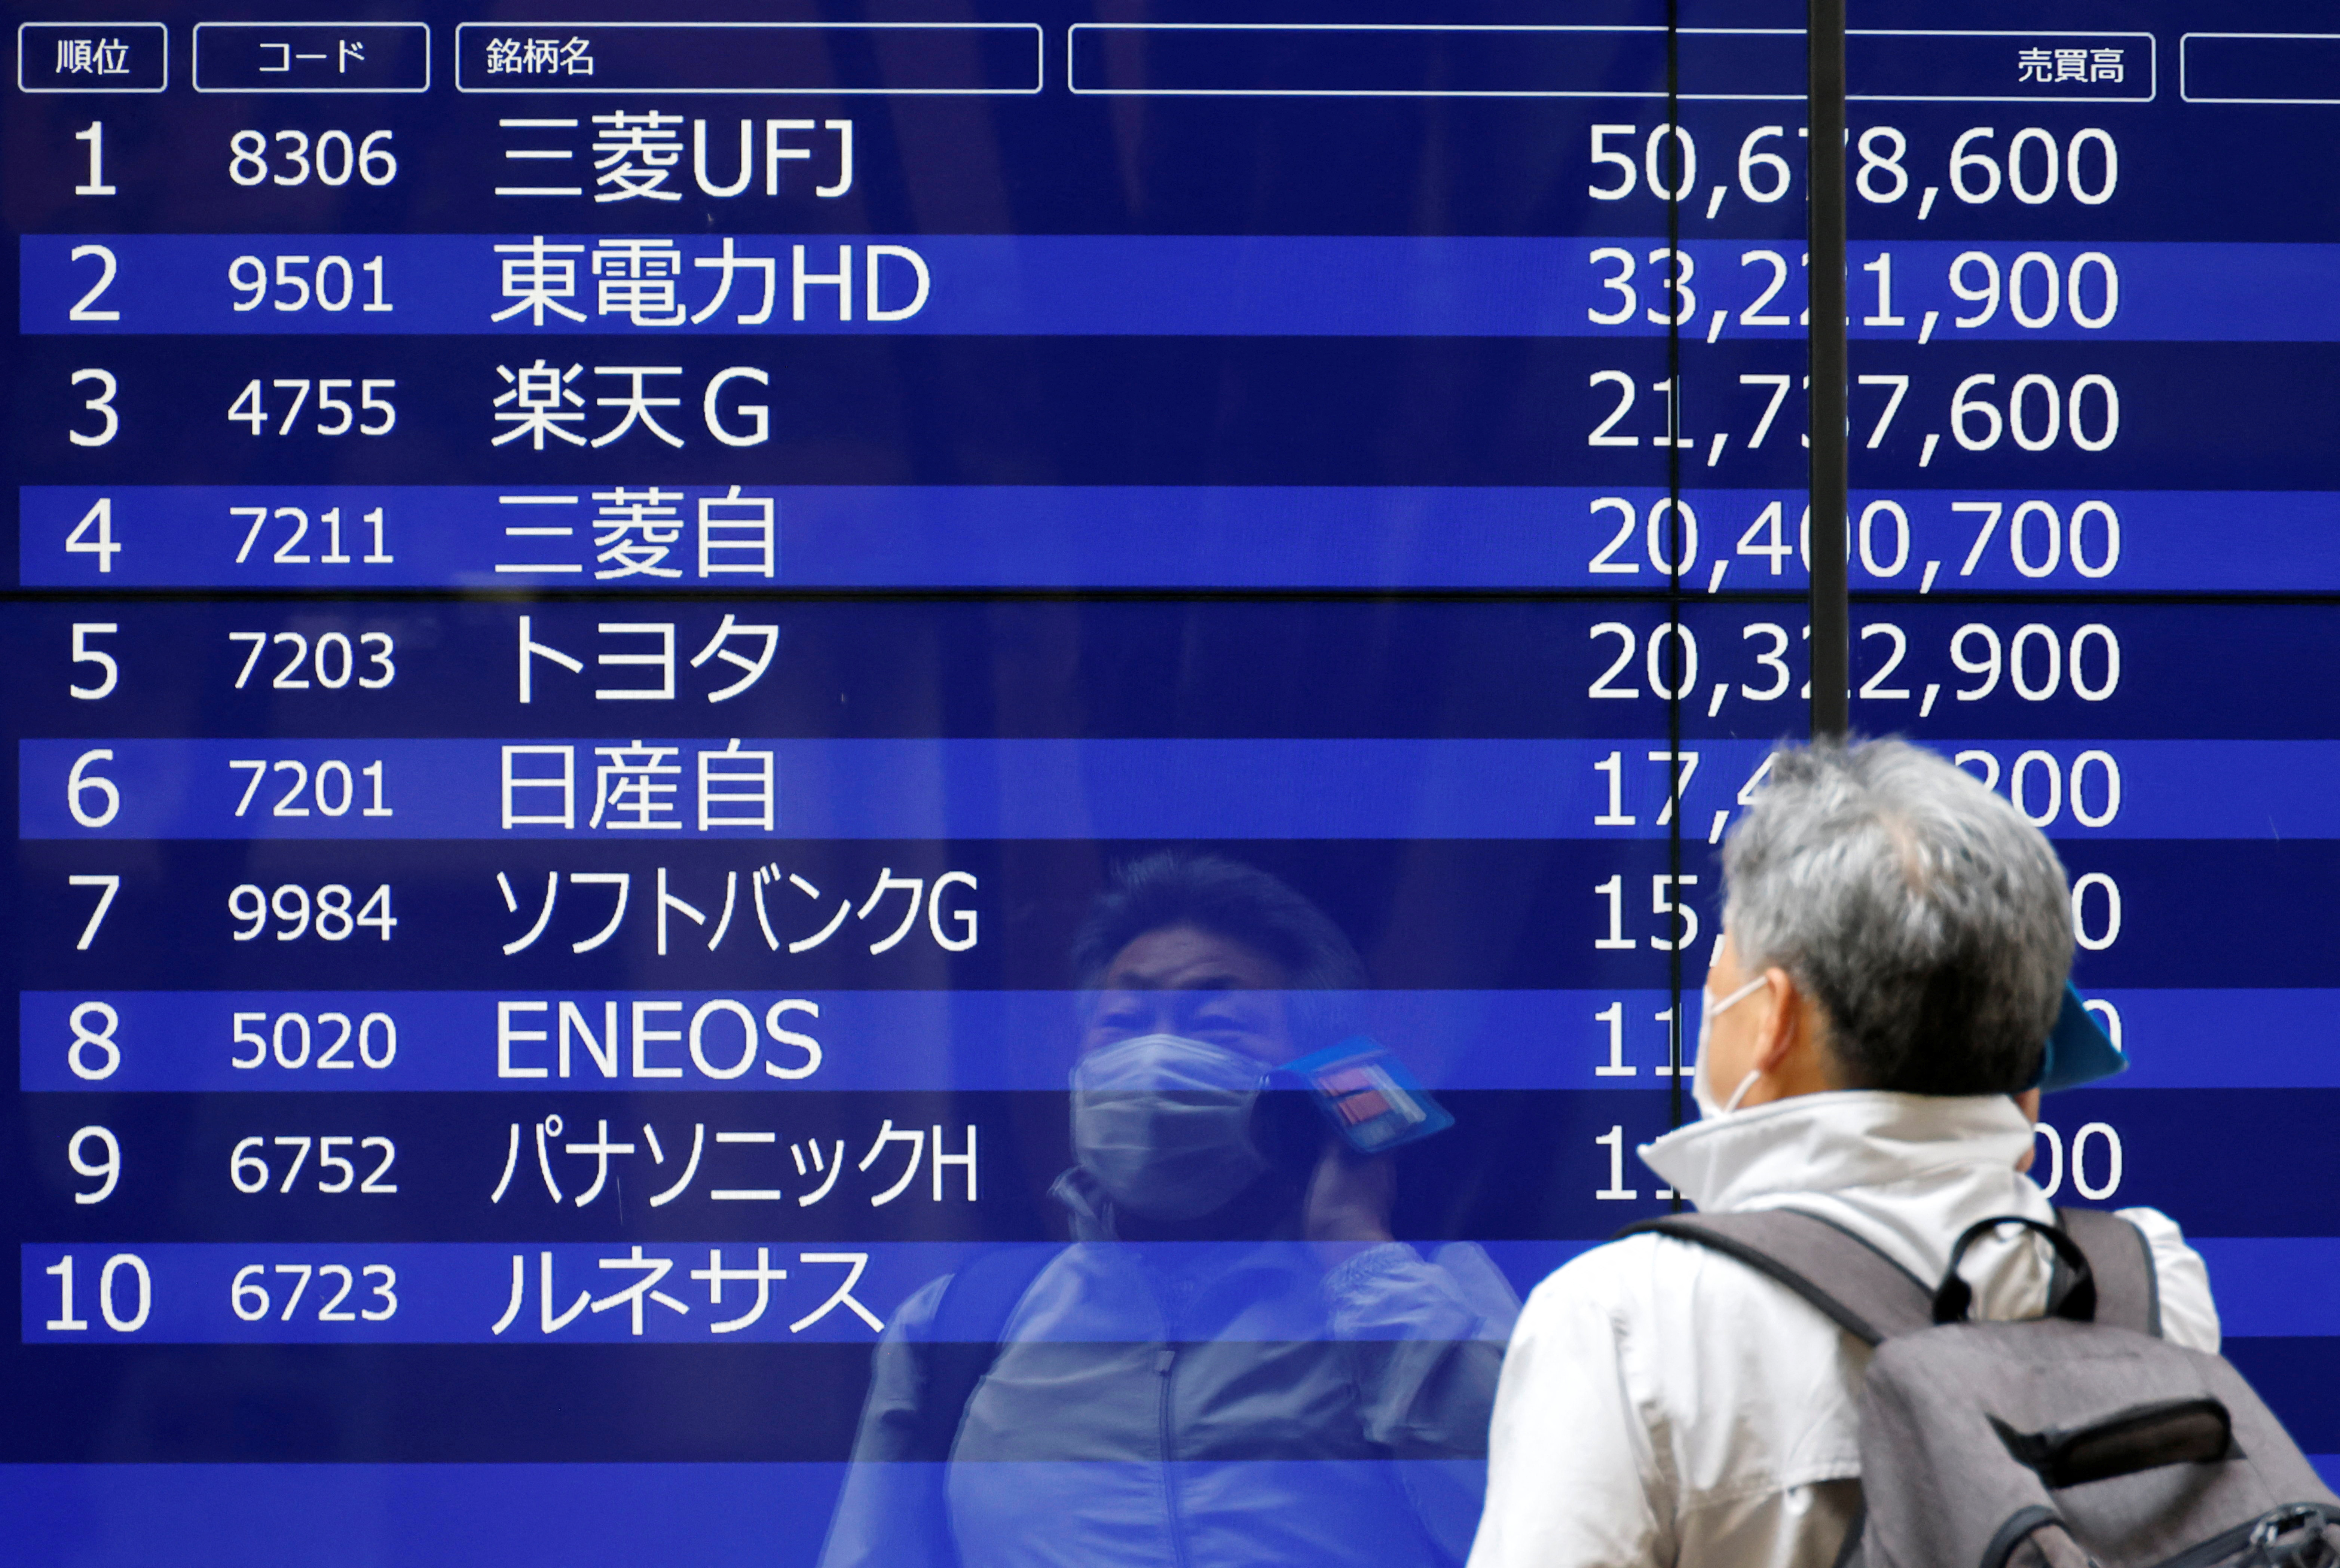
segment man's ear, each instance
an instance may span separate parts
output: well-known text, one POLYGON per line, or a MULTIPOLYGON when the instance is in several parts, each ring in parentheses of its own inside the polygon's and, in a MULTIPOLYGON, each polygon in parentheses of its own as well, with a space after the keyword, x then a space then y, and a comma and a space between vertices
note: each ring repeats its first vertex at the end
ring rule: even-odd
POLYGON ((1773 967, 1764 970, 1769 1013, 1761 1027, 1753 1065, 1768 1077, 1776 1077, 1781 1065, 1800 1047, 1817 1050, 1817 1041, 1809 1038, 1810 1031, 1803 1027, 1804 996, 1792 976, 1782 968, 1773 967))

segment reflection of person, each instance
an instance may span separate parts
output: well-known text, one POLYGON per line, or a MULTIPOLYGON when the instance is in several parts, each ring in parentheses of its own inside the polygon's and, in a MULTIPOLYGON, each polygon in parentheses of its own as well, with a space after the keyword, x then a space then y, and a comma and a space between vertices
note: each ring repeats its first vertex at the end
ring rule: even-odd
MULTIPOLYGON (((1694 1083, 1702 1119, 1648 1145, 1641 1157, 1672 1187, 1706 1212, 1790 1208, 1832 1221, 1928 1282, 1942 1278, 1956 1238, 1974 1222, 2008 1214, 2054 1226, 2051 1202, 2022 1172, 2034 1140, 2028 1110, 2072 961, 2069 901, 2054 849, 2004 801, 1943 759, 1899 741, 1779 752, 1766 789, 1727 842, 1725 931, 1707 978, 1694 1083)), ((1683 1239, 1641 1234, 1584 1254, 1537 1286, 1518 1322, 1494 1417, 1488 1507, 1470 1560, 1473 1568, 1568 1563, 1820 1565, 1835 1561, 1859 1500, 1858 1403, 1870 1350, 1772 1278, 1683 1239)), ((2130 1208, 2156 1268, 2164 1336, 2213 1353, 2220 1337, 2204 1265, 2166 1216, 2130 1208)), ((1988 1317, 2036 1316, 2047 1305, 2051 1272, 2038 1238, 2012 1229, 1968 1253, 1962 1271, 1988 1317)))
POLYGON ((1260 1087, 1268 1069, 1338 1037, 1345 997, 1364 979, 1354 948, 1321 912, 1270 875, 1214 856, 1159 855, 1124 868, 1083 929, 1073 958, 1087 1016, 1072 1085, 1076 1165, 1055 1186, 1076 1239, 1011 1285, 1011 1304, 966 1373, 964 1293, 980 1293, 980 1264, 927 1286, 907 1303, 879 1345, 852 1464, 823 1559, 829 1568, 944 1564, 1433 1564, 1460 1562, 1480 1508, 1487 1417, 1515 1299, 1479 1248, 1443 1246, 1431 1260, 1391 1237, 1391 1167, 1343 1148, 1312 1105, 1281 1116, 1260 1087))

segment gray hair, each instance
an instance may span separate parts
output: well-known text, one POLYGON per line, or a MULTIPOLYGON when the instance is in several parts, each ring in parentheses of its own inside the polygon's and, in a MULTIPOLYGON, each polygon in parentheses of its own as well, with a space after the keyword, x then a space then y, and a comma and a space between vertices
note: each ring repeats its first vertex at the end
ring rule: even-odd
POLYGON ((2016 1092, 2036 1077, 2069 971, 2074 939, 2065 872, 2045 836, 1974 777, 1935 754, 1896 739, 1782 749, 1773 755, 1767 782, 1726 842, 1727 926, 1742 967, 1785 968, 1824 1010, 1829 1026, 1826 1047, 1848 1087, 1940 1096, 2016 1092))

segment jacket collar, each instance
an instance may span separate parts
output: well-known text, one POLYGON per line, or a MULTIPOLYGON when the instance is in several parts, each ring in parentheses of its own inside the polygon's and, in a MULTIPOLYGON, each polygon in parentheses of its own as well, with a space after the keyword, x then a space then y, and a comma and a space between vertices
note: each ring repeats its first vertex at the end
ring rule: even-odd
POLYGON ((1076 1166, 1062 1173, 1051 1186, 1049 1196, 1067 1213, 1072 1238, 1076 1242, 1097 1242, 1115 1240, 1113 1206, 1099 1183, 1084 1169, 1076 1166))
POLYGON ((2031 1125, 2008 1096, 1930 1097, 1861 1089, 1800 1096, 1681 1127, 1638 1150, 1642 1161, 1700 1211, 1724 1211, 1760 1204, 1778 1196, 1880 1186, 1970 1170, 2010 1174, 2033 1139, 2031 1125))

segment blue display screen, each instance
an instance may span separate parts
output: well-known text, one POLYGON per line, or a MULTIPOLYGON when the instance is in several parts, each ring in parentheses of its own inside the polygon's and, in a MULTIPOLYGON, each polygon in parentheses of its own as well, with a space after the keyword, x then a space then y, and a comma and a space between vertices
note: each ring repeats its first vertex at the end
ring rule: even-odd
MULTIPOLYGON (((1810 713, 1804 8, 1778 0, 1144 7, 1027 3, 406 5, 352 20, 131 0, 92 22, 19 5, 0 187, 16 308, 7 363, 0 816, 15 825, 0 940, 15 1072, 0 1121, 18 1331, 0 1349, 0 1516, 20 1563, 1460 1562, 1483 1484, 1486 1406, 1461 1396, 1423 1446, 1279 1413, 1129 1438, 1096 1358, 1330 1400, 1362 1345, 1492 1358, 1535 1282, 1621 1226, 1678 1206, 1631 1150, 1692 1116, 1689 1035, 1721 921, 1721 841, 1810 713), (888 1403, 881 1337, 996 1348, 966 1281, 1056 1279, 1081 1230, 1067 1088, 1099 1022, 1091 928, 1145 866, 1278 888, 1351 967, 1206 996, 1178 1029, 1275 1032, 1283 1058, 1363 1035, 1393 1067, 1359 1091, 1400 1126, 1424 1095, 1453 1122, 1379 1156, 1363 1206, 1452 1311, 1358 1325, 1324 1310, 1306 1227, 1334 1101, 1271 1084, 1255 1250, 1231 1274, 1183 1219, 1124 1241, 1130 1270, 1203 1285, 1143 1307, 1099 1278, 1016 1342, 1071 1351, 1056 1402, 917 1444, 868 1464, 888 1403)), ((2209 1261, 2230 1355, 2329 1475, 2340 1474, 2340 1186, 2321 1172, 2339 1101, 2340 908, 2340 619, 2338 31, 2312 5, 1856 0, 1848 40, 1851 726, 1949 755, 2044 829, 2071 876, 2078 985, 2136 1066, 2047 1102, 2033 1173, 2059 1202, 2163 1209, 2209 1261)))

